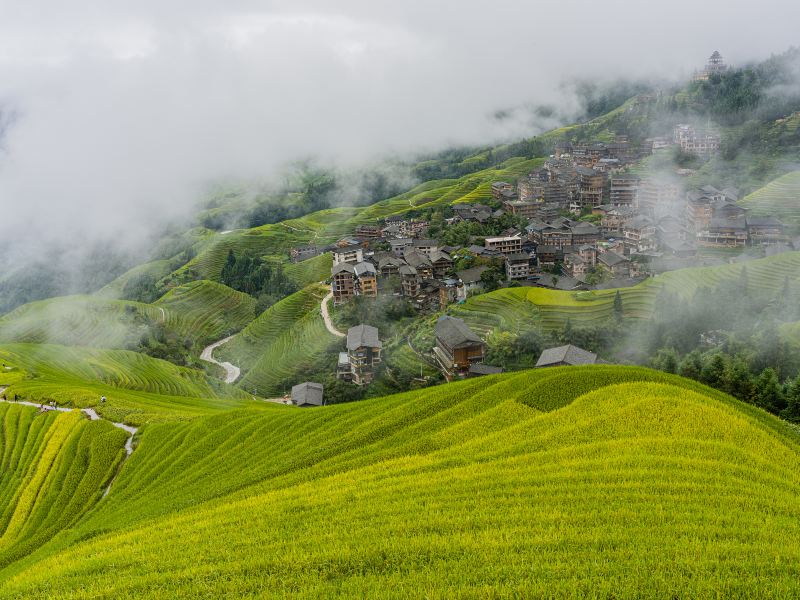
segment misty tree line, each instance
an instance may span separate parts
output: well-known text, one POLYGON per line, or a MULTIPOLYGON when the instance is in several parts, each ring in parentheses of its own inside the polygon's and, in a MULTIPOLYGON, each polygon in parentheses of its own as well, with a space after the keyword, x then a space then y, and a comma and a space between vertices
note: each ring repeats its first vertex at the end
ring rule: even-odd
POLYGON ((607 352, 616 359, 643 364, 700 381, 791 420, 800 420, 800 378, 800 358, 781 334, 781 325, 800 321, 800 286, 786 278, 779 291, 771 291, 750 285, 748 270, 744 265, 738 278, 721 282, 716 286, 699 288, 690 300, 685 300, 665 290, 657 299, 653 318, 645 323, 625 323, 625 332, 615 331, 613 325, 582 332, 582 341, 574 334, 567 336, 575 342, 580 340, 590 349, 607 352), (622 333, 620 338, 614 339, 615 333, 622 333))

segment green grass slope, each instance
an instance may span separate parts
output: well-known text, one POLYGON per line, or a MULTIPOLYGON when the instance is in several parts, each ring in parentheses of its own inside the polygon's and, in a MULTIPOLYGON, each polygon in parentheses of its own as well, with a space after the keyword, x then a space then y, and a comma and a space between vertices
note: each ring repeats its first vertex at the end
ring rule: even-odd
POLYGON ((126 287, 140 278, 146 278, 157 281, 168 275, 175 268, 173 260, 163 259, 145 263, 137 266, 124 273, 112 281, 96 292, 96 295, 103 298, 116 299, 126 299, 126 287))
POLYGON ((299 287, 304 287, 327 279, 331 276, 332 258, 331 253, 326 253, 316 257, 302 261, 298 263, 289 263, 284 266, 284 273, 293 283, 299 287))
POLYGON ((50 343, 68 346, 86 346, 99 348, 132 349, 137 347, 141 339, 151 337, 155 326, 174 334, 194 347, 207 344, 241 329, 255 318, 255 298, 215 282, 200 280, 173 288, 153 304, 109 299, 101 296, 69 296, 52 298, 23 305, 0 318, 0 342, 50 343))
POLYGON ((0 318, 0 342, 52 343, 73 346, 84 346, 114 348, 134 347, 142 334, 146 334, 149 325, 161 322, 162 316, 158 308, 142 303, 112 300, 93 296, 64 296, 38 301, 23 305, 0 318))
POLYGON ((166 325, 200 343, 214 341, 243 328, 255 318, 255 299, 247 294, 232 289, 224 285, 211 281, 201 280, 191 282, 172 289, 153 304, 157 307, 165 309, 167 316, 166 325))
POLYGON ((773 215, 793 224, 800 224, 800 171, 793 171, 782 176, 750 194, 738 203, 745 208, 749 209, 753 215, 773 215))
POLYGON ((306 411, 277 406, 267 411, 236 411, 187 423, 149 425, 106 500, 76 526, 0 572, 0 595, 12 598, 122 596, 142 598, 179 597, 575 597, 788 597, 800 594, 800 458, 797 434, 769 415, 695 383, 642 368, 599 366, 531 371, 477 379, 379 399, 306 411))
POLYGON ((91 422, 77 412, 37 414, 37 409, 0 402, 0 528, 0 568, 29 553, 49 540, 56 534, 74 525, 100 498, 123 457, 126 433, 106 422, 100 421, 91 422))
POLYGON ((80 407, 95 407, 101 415, 113 421, 122 421, 135 425, 157 420, 191 418, 243 405, 247 396, 235 388, 208 377, 201 371, 177 366, 172 363, 129 351, 96 349, 42 344, 2 344, 0 348, 0 359, 7 367, 0 372, 0 386, 7 386, 6 397, 41 402, 53 400, 62 405, 80 407), (99 406, 101 396, 107 396, 107 403, 99 406))
MULTIPOLYGON (((499 290, 470 298, 465 304, 452 307, 449 312, 462 318, 477 331, 485 333, 497 328, 516 332, 537 323, 546 329, 559 329, 569 320, 574 324, 595 324, 604 322, 613 315, 613 305, 616 289, 581 292, 570 292, 538 288, 521 287, 499 290)), ((665 290, 687 300, 701 287, 715 287, 723 281, 738 281, 742 276, 742 270, 746 267, 748 288, 752 293, 777 292, 783 288, 787 279, 792 283, 800 282, 800 252, 789 252, 740 264, 732 264, 716 267, 691 268, 668 272, 632 287, 619 289, 626 318, 650 318, 660 291, 665 290)))
POLYGON ((319 310, 321 300, 327 292, 327 288, 315 283, 283 299, 264 312, 226 345, 220 348, 219 355, 241 367, 243 371, 243 377, 237 385, 243 389, 250 391, 257 389, 259 395, 264 397, 281 395, 294 384, 306 378, 308 373, 318 367, 318 362, 334 338, 326 329, 319 310))

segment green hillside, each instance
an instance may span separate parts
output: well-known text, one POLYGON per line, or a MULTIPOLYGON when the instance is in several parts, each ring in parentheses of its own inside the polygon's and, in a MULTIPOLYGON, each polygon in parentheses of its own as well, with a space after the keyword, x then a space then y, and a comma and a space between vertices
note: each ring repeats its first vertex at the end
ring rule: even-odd
POLYGON ((163 317, 158 308, 142 303, 112 300, 93 296, 64 296, 38 301, 23 305, 0 318, 0 342, 54 343, 63 345, 120 348, 135 346, 142 335, 146 335, 149 325, 163 321, 163 317))
POLYGON ((782 176, 750 194, 741 200, 739 204, 748 209, 755 215, 773 215, 789 223, 800 224, 800 171, 793 171, 782 176))
POLYGON ((80 407, 96 407, 98 412, 108 419, 138 425, 154 420, 185 419, 243 405, 246 396, 237 390, 208 377, 201 371, 186 368, 130 351, 94 349, 42 344, 2 344, 0 348, 0 358, 7 369, 0 371, 0 387, 7 387, 4 394, 9 398, 16 397, 38 402, 54 401, 62 405, 80 407), (108 396, 107 404, 100 405, 100 396, 108 396))
POLYGON ((298 263, 289 263, 284 266, 284 272, 289 279, 297 286, 301 288, 327 279, 331 276, 332 258, 331 253, 326 253, 298 263))
POLYGON ((0 596, 12 598, 123 596, 142 598, 181 597, 544 597, 791 597, 800 593, 800 449, 796 433, 771 416, 694 382, 654 371, 629 367, 587 367, 542 370, 475 379, 405 394, 318 409, 239 410, 182 423, 148 425, 106 499, 74 526, 26 557, 0 570, 0 596))
POLYGON ((34 409, 0 402, 0 423, 3 433, 0 437, 0 462, 2 475, 0 484, 0 568, 30 552, 49 540, 57 533, 72 526, 97 502, 116 471, 124 453, 125 433, 106 422, 91 422, 76 413, 51 413, 38 415, 34 409))
POLYGON ((146 279, 153 281, 157 281, 168 275, 175 267, 174 263, 170 260, 163 259, 142 264, 135 267, 101 288, 96 294, 101 297, 113 299, 128 299, 127 292, 131 291, 130 287, 135 287, 136 280, 146 279))
POLYGON ((191 282, 172 289, 153 304, 157 307, 165 309, 167 316, 166 325, 200 343, 214 341, 244 327, 255 318, 255 299, 247 294, 237 291, 216 282, 202 280, 191 282))
MULTIPOLYGON (((602 323, 612 317, 616 289, 598 291, 570 292, 538 288, 520 287, 500 290, 470 298, 465 304, 451 308, 452 313, 464 319, 477 330, 485 332, 498 328, 516 332, 536 322, 546 329, 559 329, 569 320, 573 323, 602 323)), ((716 286, 723 281, 739 281, 746 267, 748 290, 754 293, 779 293, 787 280, 791 283, 800 282, 800 252, 789 252, 762 259, 716 267, 691 268, 668 272, 629 288, 619 288, 625 317, 645 319, 650 317, 659 294, 666 291, 688 301, 699 288, 716 286)))
MULTIPOLYGON (((223 235, 216 235, 195 258, 175 272, 174 277, 179 281, 183 278, 200 278, 218 280, 230 249, 239 254, 250 251, 259 255, 285 257, 292 247, 312 243, 325 245, 352 234, 358 224, 373 224, 390 215, 403 213, 413 208, 419 210, 463 202, 482 202, 491 197, 490 183, 499 179, 516 179, 542 164, 543 159, 528 160, 518 157, 509 160, 499 166, 482 170, 457 179, 425 182, 398 196, 366 207, 346 207, 321 210, 299 218, 246 230, 239 230, 223 235)), ((308 279, 299 278, 299 282, 309 284, 308 279)))
POLYGON ((280 395, 298 381, 307 379, 311 373, 319 370, 319 362, 328 347, 336 338, 326 330, 318 307, 328 289, 316 283, 276 303, 264 312, 226 345, 220 348, 219 355, 242 368, 244 376, 237 385, 241 388, 250 391, 257 389, 259 395, 266 397, 280 395))

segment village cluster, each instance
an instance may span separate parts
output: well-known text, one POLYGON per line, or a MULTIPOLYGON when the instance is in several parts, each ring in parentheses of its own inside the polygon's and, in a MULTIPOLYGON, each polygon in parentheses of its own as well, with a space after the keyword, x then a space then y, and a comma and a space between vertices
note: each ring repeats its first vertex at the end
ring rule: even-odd
MULTIPOLYGON (((639 175, 641 161, 650 155, 679 150, 708 159, 720 150, 720 135, 712 129, 681 123, 675 125, 671 136, 649 138, 636 146, 623 134, 613 141, 559 142, 543 166, 512 182, 491 182, 491 199, 485 204, 456 204, 448 209, 447 226, 468 222, 484 225, 510 214, 526 226, 509 228, 498 235, 472 237, 470 245, 450 246, 429 236, 430 220, 413 210, 390 216, 379 223, 358 225, 351 236, 325 248, 310 246, 292 249, 291 259, 298 262, 327 251, 332 254, 331 286, 335 306, 359 297, 374 298, 384 293, 402 296, 417 310, 436 312, 483 290, 488 270, 502 271, 507 285, 526 285, 568 290, 581 290, 626 287, 661 272, 695 265, 698 249, 766 246, 768 254, 792 249, 783 222, 772 216, 752 216, 737 203, 740 193, 732 187, 688 187, 684 179, 694 172, 687 169, 656 175, 639 175), (466 257, 472 262, 469 268, 456 269, 457 261, 466 257)), ((493 368, 482 364, 486 345, 460 320, 444 316, 437 321, 434 355, 446 376, 490 373, 493 368)), ((353 370, 354 357, 341 354, 339 375, 360 384, 370 380, 353 370)), ((701 80, 728 68, 717 51, 694 79, 701 80)), ((380 361, 380 344, 376 331, 360 338, 368 340, 366 355, 380 361)), ((568 348, 555 349, 555 353, 575 353, 568 348)), ((348 332, 348 353, 352 343, 348 332)))

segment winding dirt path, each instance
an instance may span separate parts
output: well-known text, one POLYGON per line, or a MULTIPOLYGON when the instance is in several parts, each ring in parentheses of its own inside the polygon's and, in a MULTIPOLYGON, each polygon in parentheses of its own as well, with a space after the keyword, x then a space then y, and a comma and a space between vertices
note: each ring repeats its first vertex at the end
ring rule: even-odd
POLYGON ((217 365, 223 368, 226 372, 225 383, 233 383, 240 377, 240 368, 228 362, 220 362, 213 358, 213 351, 218 347, 226 343, 232 339, 235 335, 231 335, 208 346, 203 350, 200 356, 200 359, 206 362, 217 365))
POLYGON ((46 412, 54 411, 59 412, 71 412, 78 410, 92 421, 105 420, 112 424, 113 426, 123 430, 128 433, 128 437, 124 446, 126 455, 122 462, 120 463, 116 473, 108 485, 103 494, 103 499, 107 496, 117 476, 121 470, 126 460, 130 457, 133 452, 133 440, 138 428, 119 422, 108 421, 102 417, 92 408, 79 409, 59 406, 54 406, 26 401, 11 401, 2 396, 8 386, 0 387, 0 402, 22 405, 37 408, 46 412))
POLYGON ((346 334, 336 329, 331 319, 328 308, 328 304, 333 295, 331 290, 323 299, 321 305, 321 314, 327 329, 332 335, 339 337, 345 337, 346 334))

